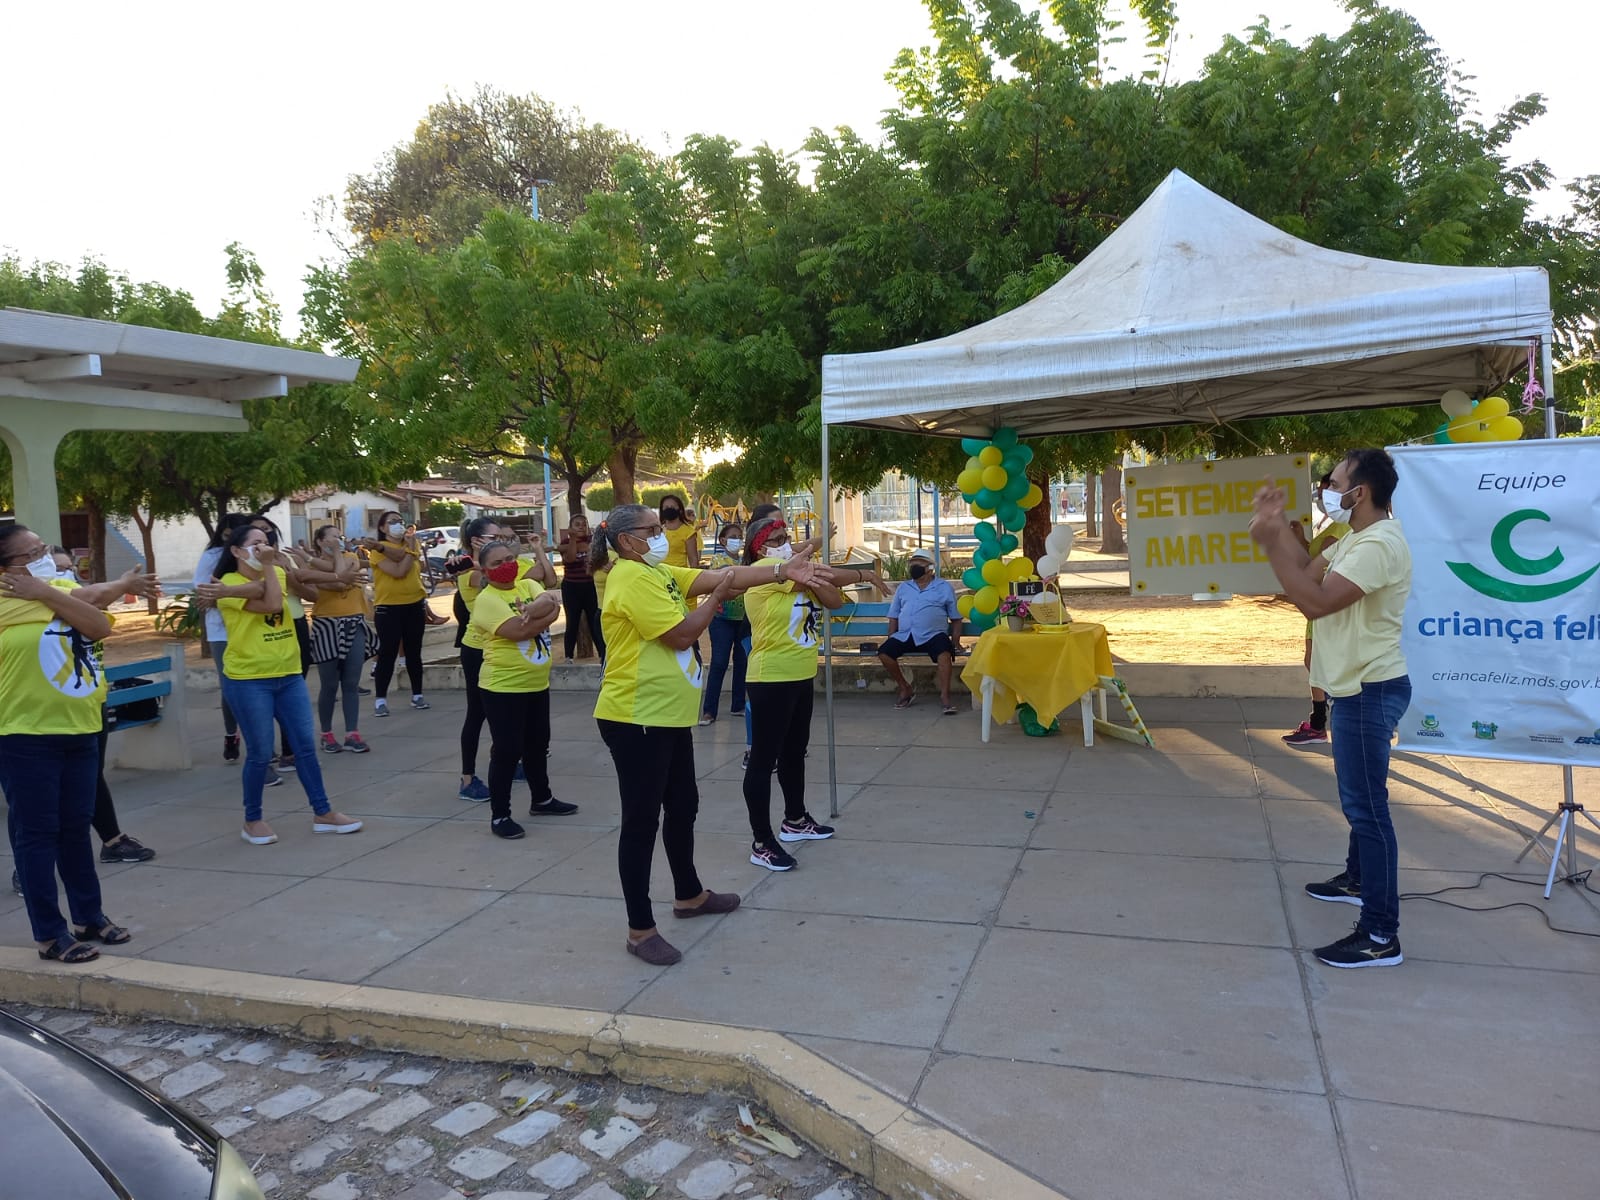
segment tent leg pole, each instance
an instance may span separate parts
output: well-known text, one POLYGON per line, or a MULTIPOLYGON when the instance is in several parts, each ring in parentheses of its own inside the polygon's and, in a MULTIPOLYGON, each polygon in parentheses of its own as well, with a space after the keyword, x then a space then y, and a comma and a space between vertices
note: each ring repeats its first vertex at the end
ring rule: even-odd
MULTIPOLYGON (((834 684, 832 653, 832 620, 826 615, 823 620, 823 649, 829 796, 829 818, 839 817, 835 729, 834 684)), ((831 539, 832 535, 831 506, 832 502, 829 439, 829 425, 824 421, 821 434, 822 488, 821 504, 818 510, 821 524, 821 560, 825 565, 831 561, 831 539)))

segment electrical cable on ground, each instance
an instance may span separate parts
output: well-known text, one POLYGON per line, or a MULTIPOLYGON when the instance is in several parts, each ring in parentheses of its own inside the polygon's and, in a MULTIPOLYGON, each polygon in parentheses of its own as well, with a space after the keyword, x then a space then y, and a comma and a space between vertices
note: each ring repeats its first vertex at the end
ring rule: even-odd
MULTIPOLYGON (((1423 893, 1401 893, 1400 900, 1424 900, 1469 912, 1491 912, 1517 908, 1529 908, 1541 914, 1549 930, 1556 933, 1595 938, 1600 938, 1600 933, 1565 928, 1554 925, 1545 909, 1535 903, 1515 901, 1504 904, 1480 907, 1462 904, 1438 898, 1448 892, 1475 890, 1482 886, 1485 880, 1492 877, 1513 883, 1540 886, 1544 884, 1544 879, 1520 878, 1498 872, 1486 872, 1479 875, 1475 883, 1468 885, 1455 885, 1423 893)), ((1593 868, 1560 878, 1555 881, 1580 885, 1587 891, 1600 896, 1600 890, 1591 883, 1593 868)))

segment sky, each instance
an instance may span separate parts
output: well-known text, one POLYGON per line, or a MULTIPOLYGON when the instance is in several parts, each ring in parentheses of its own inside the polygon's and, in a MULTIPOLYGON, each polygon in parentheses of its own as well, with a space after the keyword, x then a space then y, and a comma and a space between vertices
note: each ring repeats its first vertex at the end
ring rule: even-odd
MULTIPOLYGON (((542 97, 669 153, 697 132, 793 150, 813 127, 850 126, 870 136, 894 95, 884 77, 899 49, 931 41, 921 0, 675 0, 519 0, 279 1, 266 7, 150 0, 141 3, 12 1, 7 10, 0 107, 7 115, 0 150, 0 252, 74 264, 89 254, 134 277, 189 290, 207 313, 217 310, 224 290, 224 247, 235 239, 256 253, 292 326, 306 267, 331 252, 316 220, 319 198, 340 195, 348 175, 369 171, 449 91, 469 96, 479 84, 542 97)), ((1549 112, 1512 144, 1512 159, 1542 158, 1560 180, 1600 171, 1600 146, 1584 128, 1592 103, 1587 75, 1600 32, 1600 5, 1588 0, 1524 0, 1511 8, 1468 0, 1398 0, 1474 82, 1485 116, 1532 90, 1545 93, 1549 112)), ((1241 34, 1262 12, 1294 42, 1349 26, 1337 0, 1177 0, 1179 35, 1172 76, 1188 79, 1227 33, 1241 34)))

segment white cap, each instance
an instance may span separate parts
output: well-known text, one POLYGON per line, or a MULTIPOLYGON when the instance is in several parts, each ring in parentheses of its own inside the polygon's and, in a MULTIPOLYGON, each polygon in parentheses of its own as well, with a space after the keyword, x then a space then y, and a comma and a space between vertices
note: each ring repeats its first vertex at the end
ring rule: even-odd
POLYGON ((929 562, 935 562, 935 554, 931 549, 924 547, 917 547, 910 552, 909 558, 914 559, 923 559, 929 562))

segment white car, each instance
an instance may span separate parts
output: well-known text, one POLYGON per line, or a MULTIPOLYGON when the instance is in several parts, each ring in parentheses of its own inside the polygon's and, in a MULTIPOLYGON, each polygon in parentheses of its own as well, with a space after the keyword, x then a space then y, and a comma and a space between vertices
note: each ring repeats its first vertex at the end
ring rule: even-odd
POLYGON ((443 557, 457 552, 459 548, 459 529, 454 527, 435 527, 417 530, 418 543, 429 557, 443 557))

